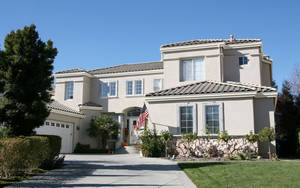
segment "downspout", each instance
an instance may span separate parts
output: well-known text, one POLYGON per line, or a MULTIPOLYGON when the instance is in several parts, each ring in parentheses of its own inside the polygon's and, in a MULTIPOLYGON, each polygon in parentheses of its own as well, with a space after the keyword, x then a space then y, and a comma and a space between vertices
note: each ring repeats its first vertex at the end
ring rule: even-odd
POLYGON ((223 82, 224 82, 224 67, 223 63, 224 63, 223 59, 224 59, 223 51, 223 47, 225 44, 223 43, 218 45, 219 51, 220 56, 219 54, 220 60, 220 75, 221 73, 220 77, 220 81, 223 82))

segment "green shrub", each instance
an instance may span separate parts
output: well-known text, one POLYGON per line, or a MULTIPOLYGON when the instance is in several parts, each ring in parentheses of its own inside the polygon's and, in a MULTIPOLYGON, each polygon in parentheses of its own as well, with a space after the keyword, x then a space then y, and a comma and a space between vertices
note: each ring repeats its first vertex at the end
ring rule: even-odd
POLYGON ((55 168, 57 161, 61 162, 61 160, 63 159, 59 158, 59 154, 61 149, 61 144, 62 140, 61 137, 54 135, 40 135, 38 136, 46 137, 48 141, 49 145, 49 151, 45 159, 42 163, 40 167, 44 169, 51 169, 55 168))
POLYGON ((240 160, 246 160, 247 158, 246 154, 242 153, 238 153, 237 155, 240 160))
POLYGON ((275 129, 273 128, 266 127, 262 129, 259 133, 258 138, 259 136, 259 141, 264 142, 268 142, 268 147, 269 153, 268 151, 269 159, 271 159, 272 158, 271 153, 271 143, 269 143, 273 141, 277 138, 276 137, 275 129))
POLYGON ((195 141, 198 137, 197 133, 189 133, 185 134, 182 134, 182 140, 185 142, 189 143, 195 141))
POLYGON ((0 126, 0 139, 3 138, 8 138, 9 137, 11 132, 9 128, 2 126, 0 126))
POLYGON ((160 157, 164 156, 165 150, 165 143, 163 139, 159 136, 157 134, 155 130, 146 130, 148 129, 144 130, 142 134, 138 139, 140 143, 139 146, 139 148, 142 152, 144 156, 149 157, 160 157))
POLYGON ((90 148, 90 145, 88 144, 83 144, 77 143, 75 149, 74 148, 74 153, 80 153, 91 154, 108 153, 108 150, 106 149, 96 149, 90 148))
POLYGON ((223 141, 227 142, 231 139, 232 139, 231 135, 230 137, 227 131, 225 130, 223 131, 218 134, 218 138, 219 140, 223 140, 223 141))
POLYGON ((297 152, 300 157, 300 129, 297 129, 297 144, 298 148, 297 146, 297 152))
POLYGON ((0 175, 4 177, 8 177, 14 175, 22 174, 26 172, 30 172, 34 169, 38 168, 47 157, 48 155, 50 145, 46 137, 36 136, 29 137, 24 137, 12 138, 0 139, 0 175))
POLYGON ((250 131, 250 134, 245 136, 246 140, 247 140, 251 143, 254 143, 258 141, 259 140, 259 136, 258 135, 253 133, 253 131, 250 131))

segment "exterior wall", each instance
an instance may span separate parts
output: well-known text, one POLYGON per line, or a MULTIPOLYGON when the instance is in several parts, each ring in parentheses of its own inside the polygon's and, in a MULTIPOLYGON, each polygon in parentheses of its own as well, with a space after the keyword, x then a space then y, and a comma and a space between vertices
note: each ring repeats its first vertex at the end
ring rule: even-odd
MULTIPOLYGON (((265 127, 271 127, 275 128, 275 115, 274 117, 275 103, 274 98, 263 98, 259 99, 255 99, 254 101, 254 105, 255 125, 255 133, 257 133, 265 127)), ((268 144, 266 143, 259 143, 259 154, 262 155, 267 156, 268 148, 268 144)), ((275 142, 272 142, 271 145, 271 152, 275 154, 276 150, 275 142)))
POLYGON ((46 121, 49 120, 59 121, 73 124, 73 138, 72 147, 72 151, 74 151, 76 145, 80 139, 80 133, 76 128, 77 126, 81 126, 81 121, 83 121, 79 118, 74 117, 60 114, 55 113, 51 112, 49 116, 47 117, 46 121))
POLYGON ((84 76, 79 76, 77 77, 70 77, 56 78, 56 85, 54 99, 59 102, 76 110, 79 111, 79 107, 78 105, 89 101, 90 95, 89 78, 88 78, 84 76), (73 99, 70 99, 66 100, 65 98, 65 94, 66 82, 69 82, 73 80, 74 84, 73 99))
POLYGON ((87 130, 90 126, 91 120, 95 117, 99 116, 100 115, 100 111, 88 110, 83 110, 81 111, 84 115, 85 113, 86 118, 82 119, 81 121, 79 133, 79 142, 82 144, 88 144, 92 147, 90 148, 96 148, 98 146, 97 139, 92 137, 90 137, 88 136, 88 132, 87 130))
POLYGON ((262 85, 265 86, 271 87, 272 83, 272 68, 271 64, 265 63, 263 62, 261 65, 261 69, 262 85))
MULTIPOLYGON (((102 105, 103 107, 103 112, 109 112, 122 113, 127 109, 133 107, 142 107, 144 103, 145 99, 144 95, 147 93, 153 92, 153 79, 163 78, 163 74, 161 73, 156 73, 158 74, 142 75, 135 75, 123 77, 100 78, 96 78, 92 79, 91 92, 91 101, 102 105), (139 96, 126 96, 126 81, 129 80, 139 80, 142 79, 143 81, 143 86, 144 94, 139 96), (116 81, 117 83, 117 97, 115 97, 101 98, 101 93, 100 84, 104 82, 109 82, 111 81, 116 81)), ((165 82, 163 79, 163 86, 165 82)))
POLYGON ((228 50, 230 49, 228 49, 224 50, 224 81, 232 81, 245 83, 249 83, 261 85, 262 84, 261 73, 261 66, 260 51, 258 47, 255 48, 239 49, 228 50), (239 60, 238 58, 242 56, 246 56, 248 59, 248 64, 246 65, 239 66, 239 60))
POLYGON ((206 130, 204 124, 204 114, 203 109, 205 104, 209 104, 214 103, 223 104, 223 129, 228 131, 228 134, 237 136, 242 135, 248 134, 251 130, 254 131, 254 124, 253 103, 253 99, 251 98, 231 99, 216 100, 196 101, 174 102, 164 102, 148 103, 149 116, 150 116, 152 123, 155 123, 158 130, 168 130, 175 134, 180 135, 179 128, 178 109, 178 105, 183 104, 196 104, 196 125, 197 131, 199 136, 205 135, 206 130))
POLYGON ((173 52, 163 52, 164 72, 165 88, 178 87, 176 86, 184 85, 189 83, 198 82, 196 81, 180 82, 180 61, 184 59, 187 59, 200 57, 204 57, 205 65, 205 79, 208 80, 222 81, 221 74, 220 52, 220 48, 212 48, 214 49, 198 50, 189 51, 173 52))

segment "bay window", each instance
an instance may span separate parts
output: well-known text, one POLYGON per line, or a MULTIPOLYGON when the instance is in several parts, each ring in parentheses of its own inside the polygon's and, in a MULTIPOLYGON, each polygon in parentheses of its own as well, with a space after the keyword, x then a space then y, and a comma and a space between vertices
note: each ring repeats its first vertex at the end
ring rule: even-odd
POLYGON ((204 58, 194 58, 196 59, 192 59, 182 60, 180 64, 180 69, 181 81, 200 81, 205 80, 205 65, 204 58))

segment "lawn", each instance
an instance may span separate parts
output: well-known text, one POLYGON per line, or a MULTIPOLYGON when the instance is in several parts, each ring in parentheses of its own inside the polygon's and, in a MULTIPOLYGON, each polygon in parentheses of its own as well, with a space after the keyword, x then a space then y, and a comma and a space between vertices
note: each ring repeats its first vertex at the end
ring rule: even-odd
POLYGON ((300 187, 300 162, 284 162, 279 161, 275 162, 207 162, 179 163, 179 165, 198 188, 218 188, 222 187, 239 188, 237 187, 248 188, 293 188, 300 187))

